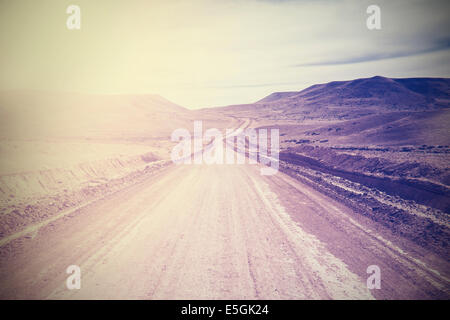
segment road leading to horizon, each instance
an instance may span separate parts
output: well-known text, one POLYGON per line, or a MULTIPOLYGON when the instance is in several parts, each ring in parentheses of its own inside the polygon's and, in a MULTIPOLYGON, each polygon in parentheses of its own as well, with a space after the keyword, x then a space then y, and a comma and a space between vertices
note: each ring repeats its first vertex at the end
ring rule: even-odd
POLYGON ((0 268, 1 298, 63 299, 360 299, 383 298, 429 298, 442 296, 449 281, 422 262, 378 234, 374 226, 359 220, 351 210, 281 172, 271 176, 261 176, 260 165, 192 165, 169 166, 141 182, 87 205, 76 211, 41 227, 32 237, 16 239, 3 247, 19 242, 17 246, 2 257, 0 268), (66 289, 66 267, 77 264, 81 269, 81 290, 66 289), (369 290, 365 282, 369 276, 366 271, 371 264, 381 268, 382 289, 369 290))

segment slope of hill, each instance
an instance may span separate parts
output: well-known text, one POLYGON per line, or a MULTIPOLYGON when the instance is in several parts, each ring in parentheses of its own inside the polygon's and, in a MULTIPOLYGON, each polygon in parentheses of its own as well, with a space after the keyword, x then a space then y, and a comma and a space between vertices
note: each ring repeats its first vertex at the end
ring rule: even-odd
POLYGON ((412 110, 425 109, 448 106, 450 95, 450 79, 428 78, 400 79, 393 79, 377 76, 370 78, 359 79, 348 81, 337 81, 324 84, 314 85, 295 94, 294 92, 286 93, 274 93, 263 99, 258 102, 259 104, 270 102, 277 104, 284 107, 289 106, 296 106, 296 104, 301 103, 306 106, 312 105, 319 106, 375 106, 391 110, 412 110))
POLYGON ((293 96, 295 96, 299 94, 299 92, 294 91, 292 92, 275 92, 256 102, 259 103, 265 103, 275 101, 293 96))
POLYGON ((67 93, 56 93, 32 91, 12 91, 0 94, 0 138, 19 139, 35 139, 39 138, 56 139, 78 138, 101 139, 123 139, 168 137, 173 129, 185 125, 189 117, 189 111, 157 95, 98 95, 67 93))

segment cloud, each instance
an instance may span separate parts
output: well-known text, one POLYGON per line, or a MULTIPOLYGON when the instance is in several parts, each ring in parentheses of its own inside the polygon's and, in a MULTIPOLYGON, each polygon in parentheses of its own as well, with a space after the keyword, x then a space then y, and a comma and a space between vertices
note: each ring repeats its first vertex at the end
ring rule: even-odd
POLYGON ((366 55, 354 57, 349 57, 343 58, 336 60, 329 60, 306 63, 296 64, 292 67, 310 67, 317 66, 338 65, 351 64, 367 62, 389 59, 410 57, 449 49, 450 47, 450 39, 441 43, 431 47, 422 49, 418 48, 413 51, 412 50, 396 52, 386 52, 370 53, 366 55))

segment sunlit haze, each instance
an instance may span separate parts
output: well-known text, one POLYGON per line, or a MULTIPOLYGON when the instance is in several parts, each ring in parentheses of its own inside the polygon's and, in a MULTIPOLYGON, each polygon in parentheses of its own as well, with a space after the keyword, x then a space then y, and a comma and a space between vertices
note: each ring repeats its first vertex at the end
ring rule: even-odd
POLYGON ((316 83, 378 75, 389 77, 448 77, 450 73, 449 40, 446 33, 449 29, 448 10, 442 10, 446 1, 377 1, 382 10, 382 29, 375 32, 366 29, 366 8, 371 3, 364 1, 260 1, 253 0, 211 1, 194 0, 190 1, 98 0, 45 1, 1 0, 0 5, 0 90, 18 89, 118 94, 125 93, 145 93, 158 94, 184 107, 195 108, 254 102, 275 91, 299 90, 316 83), (76 3, 81 9, 81 30, 66 29, 66 7, 76 3))

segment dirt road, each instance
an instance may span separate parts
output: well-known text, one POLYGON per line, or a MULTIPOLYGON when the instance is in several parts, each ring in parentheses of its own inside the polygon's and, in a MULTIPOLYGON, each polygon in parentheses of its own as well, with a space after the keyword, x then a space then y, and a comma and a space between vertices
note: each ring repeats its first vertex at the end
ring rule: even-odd
MULTIPOLYGON (((392 242, 399 239, 345 207, 281 172, 270 176, 261 176, 261 165, 239 164, 208 165, 203 164, 170 166, 140 182, 75 210, 61 213, 55 217, 0 240, 1 263, 0 268, 1 298, 66 299, 360 299, 387 298, 446 298, 448 285, 447 262, 437 257, 427 255, 427 261, 419 260, 427 253, 412 244, 401 241, 402 249, 392 242), (66 285, 67 266, 78 265, 81 270, 81 289, 69 290, 66 285), (382 273, 382 288, 368 290, 366 281, 369 276, 366 271, 370 265, 377 265, 382 273)), ((244 121, 236 131, 249 125, 249 121, 244 121)), ((212 143, 204 148, 211 149, 212 143)))
MULTIPOLYGON (((89 205, 41 227, 30 237, 20 237, 3 245, 0 268, 1 298, 89 299, 93 298, 158 299, 314 299, 341 298, 345 299, 446 297, 448 279, 409 253, 397 247, 355 218, 349 210, 280 172, 273 176, 261 176, 258 165, 188 165, 172 166, 146 180, 89 205), (381 268, 382 289, 368 290, 366 284, 366 267, 376 264, 381 268), (77 264, 81 269, 81 290, 66 289, 66 267, 77 264)), ((434 258, 434 264, 438 267, 447 264, 434 258)))

